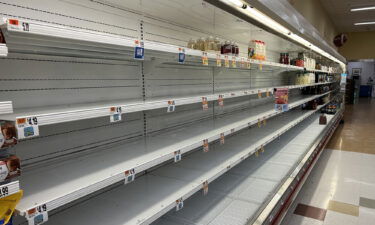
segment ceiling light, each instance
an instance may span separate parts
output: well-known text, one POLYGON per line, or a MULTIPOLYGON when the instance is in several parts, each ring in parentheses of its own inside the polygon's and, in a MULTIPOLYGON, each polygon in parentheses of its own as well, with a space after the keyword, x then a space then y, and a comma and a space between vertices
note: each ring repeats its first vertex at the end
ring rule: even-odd
POLYGON ((354 25, 358 26, 359 25, 370 25, 375 24, 375 21, 371 21, 373 22, 365 22, 355 23, 354 25))
POLYGON ((358 11, 373 10, 375 10, 375 6, 371 6, 369 7, 365 7, 357 8, 353 8, 350 10, 351 12, 358 11))

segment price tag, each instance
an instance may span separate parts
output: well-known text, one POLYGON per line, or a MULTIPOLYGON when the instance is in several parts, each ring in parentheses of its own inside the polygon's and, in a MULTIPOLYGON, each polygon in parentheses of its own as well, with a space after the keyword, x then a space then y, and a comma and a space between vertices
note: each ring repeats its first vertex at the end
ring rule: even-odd
POLYGON ((185 54, 185 49, 183 48, 179 48, 178 58, 178 62, 182 64, 185 62, 186 55, 185 54))
POLYGON ((28 210, 27 213, 26 217, 29 225, 37 225, 42 224, 48 221, 48 211, 46 203, 35 208, 28 210))
POLYGON ((168 105, 167 110, 168 114, 170 112, 174 112, 176 107, 175 106, 175 101, 170 100, 172 101, 168 101, 168 105))
POLYGON ((261 119, 258 119, 258 126, 260 129, 261 125, 261 119))
POLYGON ((208 194, 208 181, 204 181, 206 182, 203 182, 203 194, 204 196, 208 194))
POLYGON ((0 198, 1 198, 5 197, 9 195, 9 187, 7 186, 2 186, 0 189, 0 198))
POLYGON ((176 211, 177 211, 181 210, 184 206, 184 203, 182 198, 181 198, 177 200, 176 201, 176 211))
POLYGON ((245 59, 246 58, 242 57, 240 59, 240 67, 243 68, 245 67, 245 59))
POLYGON ((217 67, 221 67, 222 65, 221 54, 217 54, 216 57, 216 63, 217 67))
POLYGON ((179 150, 177 151, 175 151, 174 154, 174 162, 177 162, 181 160, 181 151, 179 150))
POLYGON ((144 60, 144 42, 139 40, 135 40, 134 57, 134 59, 140 60, 144 60))
POLYGON ((203 110, 208 110, 208 102, 207 97, 202 97, 202 106, 203 110))
POLYGON ((19 30, 27 32, 31 31, 30 30, 30 24, 26 22, 22 22, 18 20, 14 19, 9 19, 8 21, 9 29, 14 30, 19 30))
POLYGON ((133 182, 135 178, 135 171, 136 170, 133 169, 125 171, 125 184, 127 184, 133 182))
POLYGON ((224 57, 224 66, 227 68, 231 67, 230 66, 229 61, 229 57, 230 56, 226 55, 224 57))
POLYGON ((258 98, 262 98, 262 91, 260 90, 258 90, 258 98))
POLYGON ((259 70, 262 71, 263 69, 263 65, 261 64, 259 64, 259 70))
POLYGON ((206 66, 208 65, 208 59, 207 52, 202 52, 202 64, 206 66))
POLYGON ((110 107, 110 121, 111 123, 121 121, 122 119, 122 108, 120 107, 110 107))
POLYGON ((208 139, 204 139, 206 140, 203 140, 203 150, 204 152, 208 152, 209 150, 209 146, 208 139))
POLYGON ((16 121, 17 131, 18 139, 30 138, 31 137, 39 136, 39 132, 38 121, 37 117, 27 117, 25 118, 17 118, 16 121))
POLYGON ((251 62, 249 58, 248 57, 246 63, 247 69, 251 69, 251 63, 249 62, 251 62))
POLYGON ((224 100, 223 102, 224 98, 223 100, 223 95, 219 95, 218 101, 218 105, 222 107, 223 105, 224 107, 224 100))
POLYGON ((232 61, 231 65, 232 63, 232 68, 236 68, 237 67, 236 58, 235 56, 232 56, 232 61))
POLYGON ((220 136, 220 144, 225 144, 225 137, 224 133, 221 133, 220 136))

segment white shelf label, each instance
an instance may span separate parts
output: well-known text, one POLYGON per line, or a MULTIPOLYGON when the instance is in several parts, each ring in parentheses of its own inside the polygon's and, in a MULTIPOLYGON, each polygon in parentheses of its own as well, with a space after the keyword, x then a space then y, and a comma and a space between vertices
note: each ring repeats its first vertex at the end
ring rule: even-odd
POLYGON ((111 123, 121 121, 122 119, 122 108, 120 107, 110 107, 110 121, 111 123))
POLYGON ((183 48, 179 48, 178 61, 179 63, 183 64, 185 61, 186 56, 185 53, 185 49, 183 48))
POLYGON ((181 160, 181 151, 179 150, 177 151, 175 151, 174 154, 174 162, 182 161, 181 160))
POLYGON ((176 107, 175 105, 175 101, 171 100, 172 101, 168 101, 168 105, 167 110, 168 114, 170 112, 174 112, 176 107))
POLYGON ((181 210, 184 206, 184 203, 182 198, 181 198, 177 200, 176 201, 176 211, 177 211, 181 210))
POLYGON ((10 184, 6 185, 5 185, 0 188, 0 198, 3 198, 10 195, 9 193, 9 189, 8 185, 10 184))
POLYGON ((134 55, 134 59, 140 60, 144 60, 144 42, 141 40, 135 40, 134 55))
POLYGON ((133 182, 135 178, 135 171, 136 170, 133 169, 125 171, 125 184, 127 184, 133 182))
POLYGON ((42 224, 48 221, 48 209, 46 204, 44 204, 32 209, 29 210, 28 209, 26 219, 27 217, 28 223, 30 225, 37 225, 42 224))
POLYGON ((25 118, 18 118, 16 119, 16 123, 18 139, 23 139, 32 137, 39 136, 39 132, 38 121, 37 117, 27 117, 25 118))

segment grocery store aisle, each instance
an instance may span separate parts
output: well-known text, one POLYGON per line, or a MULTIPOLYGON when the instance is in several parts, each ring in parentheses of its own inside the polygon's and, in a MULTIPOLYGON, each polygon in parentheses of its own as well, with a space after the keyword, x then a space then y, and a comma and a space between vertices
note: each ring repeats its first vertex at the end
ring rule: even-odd
POLYGON ((375 224, 375 133, 375 100, 367 99, 361 99, 357 105, 346 107, 345 118, 345 124, 341 124, 338 128, 305 184, 289 211, 282 224, 287 225, 364 225, 375 224))

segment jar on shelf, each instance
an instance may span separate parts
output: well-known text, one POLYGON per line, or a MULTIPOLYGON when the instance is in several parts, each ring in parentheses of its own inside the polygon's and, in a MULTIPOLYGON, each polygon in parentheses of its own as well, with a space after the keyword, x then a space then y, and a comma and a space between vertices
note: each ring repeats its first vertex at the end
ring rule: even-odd
POLYGON ((237 43, 234 43, 235 49, 235 53, 234 54, 235 56, 239 56, 239 47, 237 43))
POLYGON ((222 54, 231 54, 232 50, 232 47, 229 41, 225 41, 224 44, 223 46, 222 44, 222 54))

